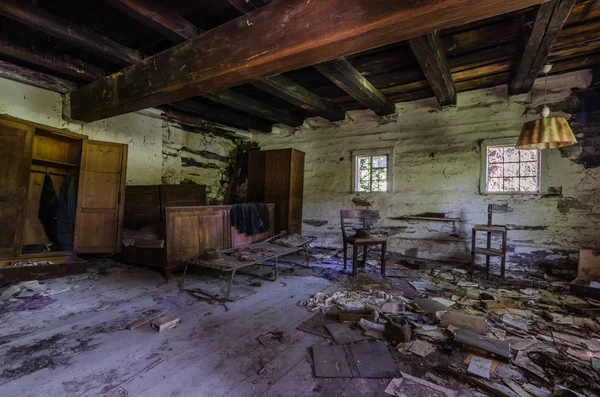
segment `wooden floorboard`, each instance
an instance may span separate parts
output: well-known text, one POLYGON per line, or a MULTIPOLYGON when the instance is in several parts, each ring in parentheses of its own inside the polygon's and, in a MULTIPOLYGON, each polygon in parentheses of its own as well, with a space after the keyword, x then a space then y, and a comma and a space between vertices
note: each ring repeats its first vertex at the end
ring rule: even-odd
MULTIPOLYGON (((0 396, 98 396, 104 394, 118 396, 224 395, 236 389, 242 395, 247 395, 251 382, 268 378, 271 374, 280 375, 306 354, 306 349, 320 338, 295 330, 296 325, 313 315, 295 303, 331 285, 326 280, 312 277, 283 277, 274 283, 263 281, 261 287, 254 288, 257 293, 242 300, 228 304, 229 312, 221 305, 211 305, 196 299, 179 290, 176 283, 162 284, 159 276, 145 270, 139 270, 144 277, 136 277, 137 273, 112 275, 100 280, 81 280, 78 289, 57 297, 65 307, 76 306, 86 309, 60 319, 51 317, 53 304, 44 309, 44 319, 38 318, 33 331, 1 347, 0 354, 16 346, 24 346, 59 334, 73 341, 83 338, 89 339, 89 348, 69 353, 67 364, 39 370, 0 385, 0 396), (183 320, 181 326, 158 334, 147 325, 135 330, 122 330, 124 325, 140 316, 141 311, 148 308, 158 309, 177 315, 183 320), (256 339, 261 334, 277 330, 287 332, 290 343, 266 350, 256 339), (277 366, 271 373, 257 372, 255 367, 261 363, 267 363, 278 359, 289 367, 277 366), (91 309, 107 302, 108 306, 99 312, 91 309), (289 355, 292 361, 282 359, 289 355)), ((192 275, 185 287, 199 286, 207 281, 192 275)), ((243 287, 250 281, 249 277, 239 277, 236 282, 243 287)), ((219 280, 211 280, 211 284, 224 284, 219 280)), ((27 314, 22 314, 10 318, 20 318, 27 314)), ((0 373, 5 368, 0 363, 0 373)))

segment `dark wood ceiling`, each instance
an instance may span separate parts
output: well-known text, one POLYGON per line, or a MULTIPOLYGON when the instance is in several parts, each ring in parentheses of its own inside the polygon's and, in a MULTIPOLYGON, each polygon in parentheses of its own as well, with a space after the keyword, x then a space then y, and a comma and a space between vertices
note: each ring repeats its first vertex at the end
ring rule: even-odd
MULTIPOLYGON (((273 123, 297 125, 306 118, 325 114, 329 119, 340 119, 336 106, 344 111, 371 108, 382 114, 388 113, 390 103, 416 100, 434 96, 440 96, 444 88, 460 92, 513 83, 521 68, 525 74, 539 71, 534 65, 545 60, 531 60, 534 66, 522 68, 523 56, 538 29, 545 34, 534 51, 549 46, 547 60, 554 64, 551 75, 590 67, 600 63, 600 0, 579 0, 565 12, 562 21, 558 4, 546 26, 542 26, 543 5, 439 32, 433 37, 434 41, 423 44, 400 42, 350 56, 336 64, 329 62, 327 67, 308 67, 284 73, 285 84, 306 89, 321 98, 311 97, 309 102, 324 99, 327 110, 317 111, 313 107, 282 98, 281 92, 259 84, 245 84, 202 98, 198 97, 164 106, 209 120, 240 128, 268 131, 273 123), (357 78, 339 79, 353 73, 352 67, 359 71, 371 88, 365 92, 352 87, 357 78), (445 66, 451 79, 440 87, 436 87, 435 74, 443 75, 445 66), (441 71, 436 72, 423 65, 428 62, 441 62, 441 71), (439 53, 429 60, 428 51, 435 52, 436 45, 439 53), (417 45, 425 45, 419 59, 417 45), (556 28, 554 37, 548 32, 556 28)), ((0 9, 0 62, 0 76, 16 78, 59 91, 66 91, 122 69, 133 61, 108 55, 102 52, 48 33, 46 29, 0 9), (86 73, 79 74, 56 63, 55 58, 85 67, 86 73), (46 74, 74 84, 64 86, 44 83, 46 74), (30 54, 47 55, 52 61, 41 61, 30 54)), ((116 6, 119 0, 38 0, 30 4, 23 0, 20 4, 78 27, 86 28, 119 44, 134 59, 150 56, 169 49, 185 39, 169 35, 116 6)), ((160 3, 160 7, 178 18, 182 17, 200 32, 210 30, 264 5, 264 0, 173 0, 160 3)))

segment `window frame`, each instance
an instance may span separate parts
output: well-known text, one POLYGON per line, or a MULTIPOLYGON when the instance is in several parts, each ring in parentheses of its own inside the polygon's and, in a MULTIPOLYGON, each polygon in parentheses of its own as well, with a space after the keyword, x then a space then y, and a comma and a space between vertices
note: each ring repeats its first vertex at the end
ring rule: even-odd
POLYGON ((352 193, 365 194, 378 194, 393 193, 393 163, 394 159, 393 152, 393 148, 379 148, 377 149, 372 149, 356 150, 351 152, 352 162, 352 178, 351 182, 352 184, 351 189, 352 193), (357 190, 357 165, 358 167, 357 159, 360 157, 377 157, 380 156, 387 156, 387 162, 386 183, 387 189, 384 191, 361 191, 357 190))
POLYGON ((481 195, 539 195, 546 194, 548 190, 548 171, 547 150, 542 150, 538 149, 539 153, 539 191, 533 192, 524 192, 520 191, 510 192, 493 192, 487 191, 488 173, 488 148, 496 146, 515 146, 519 137, 510 137, 512 138, 489 139, 481 141, 480 150, 481 154, 480 161, 481 165, 480 170, 480 182, 479 191, 481 195))

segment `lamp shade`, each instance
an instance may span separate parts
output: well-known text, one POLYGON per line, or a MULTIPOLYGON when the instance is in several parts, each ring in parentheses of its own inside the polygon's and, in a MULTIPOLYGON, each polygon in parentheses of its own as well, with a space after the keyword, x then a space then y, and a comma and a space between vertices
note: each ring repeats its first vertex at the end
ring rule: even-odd
POLYGON ((546 149, 559 148, 572 145, 578 143, 566 119, 562 117, 550 117, 535 120, 524 124, 516 146, 517 149, 546 149))

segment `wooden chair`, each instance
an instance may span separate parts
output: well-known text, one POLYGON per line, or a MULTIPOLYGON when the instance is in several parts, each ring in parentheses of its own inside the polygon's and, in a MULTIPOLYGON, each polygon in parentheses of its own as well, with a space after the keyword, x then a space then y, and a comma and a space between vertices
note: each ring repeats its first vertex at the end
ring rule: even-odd
POLYGON ((474 225, 472 232, 472 248, 471 252, 472 256, 471 269, 471 273, 474 273, 475 269, 475 258, 476 254, 486 255, 486 270, 487 276, 489 276, 490 268, 490 257, 497 256, 501 258, 501 278, 505 279, 505 267, 507 251, 507 227, 502 225, 493 225, 492 216, 493 218, 493 205, 489 204, 488 207, 488 221, 487 225, 474 225), (491 246, 492 233, 499 233, 501 236, 501 245, 500 249, 493 249, 491 246), (486 242, 486 247, 478 247, 476 243, 477 236, 477 232, 486 232, 487 239, 486 242))
POLYGON ((353 274, 355 277, 358 273, 358 248, 362 245, 364 249, 363 260, 366 260, 369 245, 382 245, 381 270, 381 274, 385 277, 386 254, 387 238, 373 237, 362 238, 354 236, 356 229, 367 229, 367 219, 370 211, 362 210, 340 210, 341 226, 343 239, 344 271, 347 266, 347 248, 348 244, 353 245, 353 274), (351 227, 353 230, 349 231, 351 227))

